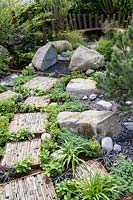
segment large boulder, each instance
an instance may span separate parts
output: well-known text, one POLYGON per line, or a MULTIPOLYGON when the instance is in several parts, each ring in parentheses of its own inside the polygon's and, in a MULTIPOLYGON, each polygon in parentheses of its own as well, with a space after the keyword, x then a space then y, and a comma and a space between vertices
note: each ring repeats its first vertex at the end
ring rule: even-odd
POLYGON ((81 99, 85 96, 88 96, 88 98, 91 94, 99 92, 98 91, 96 87, 96 82, 90 79, 87 79, 79 78, 77 79, 73 79, 67 84, 66 91, 75 99, 81 99))
POLYGON ((32 64, 37 70, 44 71, 58 62, 57 53, 55 48, 52 44, 48 44, 44 46, 39 48, 34 56, 32 60, 32 64))
POLYGON ((57 117, 58 122, 61 128, 64 127, 75 133, 81 133, 88 136, 95 136, 98 134, 104 136, 115 136, 121 133, 121 126, 119 122, 119 118, 116 113, 114 113, 111 111, 104 111, 88 110, 90 111, 78 112, 60 112, 58 116, 57 117))
POLYGON ((96 51, 92 49, 89 49, 83 46, 79 46, 75 51, 71 59, 71 61, 69 65, 69 69, 72 71, 85 71, 90 68, 92 68, 96 69, 104 66, 104 56, 99 53, 96 51))
POLYGON ((61 40, 57 41, 50 42, 47 44, 53 44, 55 47, 58 53, 60 53, 64 51, 69 51, 67 50, 72 51, 73 47, 72 49, 72 45, 69 41, 65 40, 61 40))

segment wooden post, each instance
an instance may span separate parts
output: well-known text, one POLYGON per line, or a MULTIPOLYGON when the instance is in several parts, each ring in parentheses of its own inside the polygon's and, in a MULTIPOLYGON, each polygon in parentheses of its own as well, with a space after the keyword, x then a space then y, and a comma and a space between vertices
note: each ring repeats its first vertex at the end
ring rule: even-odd
POLYGON ((72 30, 74 30, 73 19, 72 21, 72 16, 73 15, 69 14, 69 20, 71 27, 72 30))
POLYGON ((95 28, 98 28, 98 17, 96 13, 95 16, 95 28))
POLYGON ((73 14, 74 27, 75 30, 79 29, 77 27, 77 21, 76 16, 77 15, 73 14))
POLYGON ((115 25, 116 14, 113 14, 113 25, 115 25))
POLYGON ((89 14, 89 28, 92 28, 92 16, 93 15, 89 14))
POLYGON ((104 19, 104 15, 102 13, 101 18, 101 27, 103 27, 104 19))
POLYGON ((28 18, 31 23, 32 20, 32 11, 29 11, 28 14, 28 18))
POLYGON ((79 29, 82 29, 81 21, 81 17, 78 13, 77 18, 78 16, 78 21, 79 29))
POLYGON ((86 15, 84 13, 83 17, 84 25, 84 29, 87 29, 87 24, 86 19, 86 15))

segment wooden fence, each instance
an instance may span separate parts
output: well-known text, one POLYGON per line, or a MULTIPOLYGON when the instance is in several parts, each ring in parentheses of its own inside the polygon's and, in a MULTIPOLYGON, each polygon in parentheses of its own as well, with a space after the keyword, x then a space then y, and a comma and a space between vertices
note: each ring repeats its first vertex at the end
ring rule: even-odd
POLYGON ((127 28, 133 18, 133 13, 131 14, 126 16, 122 16, 114 14, 112 15, 114 16, 108 15, 106 16, 102 14, 100 16, 96 14, 95 15, 89 14, 88 15, 84 14, 70 14, 64 19, 58 21, 53 15, 53 18, 51 20, 52 28, 52 32, 55 33, 59 31, 72 31, 77 30, 83 32, 97 30, 109 29, 116 28, 127 28))

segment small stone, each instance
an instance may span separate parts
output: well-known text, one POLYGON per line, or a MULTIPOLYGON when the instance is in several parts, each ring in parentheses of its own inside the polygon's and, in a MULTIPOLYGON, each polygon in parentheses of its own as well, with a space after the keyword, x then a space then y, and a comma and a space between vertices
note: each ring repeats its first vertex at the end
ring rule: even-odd
POLYGON ((129 106, 133 105, 132 104, 132 101, 126 101, 126 103, 125 104, 129 106))
POLYGON ((124 124, 126 128, 130 131, 133 131, 133 122, 125 122, 124 124))
POLYGON ((101 100, 96 103, 98 109, 101 110, 108 110, 108 111, 112 110, 112 103, 108 102, 104 100, 101 100))
POLYGON ((56 151, 50 155, 51 158, 56 159, 61 159, 63 155, 63 151, 59 149, 59 150, 56 151))
POLYGON ((89 97, 85 96, 84 95, 83 100, 88 100, 88 98, 89 97))
POLYGON ((113 149, 113 142, 111 137, 104 137, 101 142, 102 149, 106 151, 107 152, 111 152, 113 149))
POLYGON ((32 63, 31 63, 27 66, 32 67, 33 67, 32 63))
POLYGON ((50 103, 49 105, 53 106, 57 106, 58 104, 55 102, 50 103))
POLYGON ((89 100, 93 101, 94 100, 97 98, 97 94, 92 94, 89 96, 89 100))
POLYGON ((30 92, 31 97, 32 96, 36 95, 35 94, 35 93, 32 89, 30 92))
POLYGON ((90 68, 91 69, 89 69, 85 72, 87 76, 88 75, 89 76, 90 75, 95 72, 94 71, 94 70, 90 68))
POLYGON ((51 135, 48 133, 44 133, 41 135, 41 139, 42 141, 49 140, 51 139, 51 135))
POLYGON ((121 151, 121 145, 115 144, 114 145, 113 149, 116 153, 120 153, 121 151))

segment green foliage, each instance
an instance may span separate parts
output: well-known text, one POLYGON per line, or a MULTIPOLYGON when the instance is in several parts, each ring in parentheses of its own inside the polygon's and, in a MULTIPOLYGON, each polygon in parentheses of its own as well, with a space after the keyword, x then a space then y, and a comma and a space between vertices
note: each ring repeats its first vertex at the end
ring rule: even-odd
POLYGON ((118 189, 114 179, 110 176, 109 175, 103 176, 99 173, 98 172, 94 175, 93 176, 91 172, 90 175, 90 180, 86 179, 88 178, 84 176, 82 180, 64 180, 58 184, 57 184, 56 188, 58 200, 63 200, 61 199, 67 200, 71 199, 76 200, 81 200, 79 199, 86 200, 108 200, 112 199, 113 200, 112 196, 115 192, 115 194, 119 194, 119 191, 116 189, 118 189))
POLYGON ((57 82, 51 90, 49 90, 47 95, 51 100, 56 101, 66 101, 71 99, 69 94, 66 91, 66 86, 68 82, 72 79, 79 78, 87 78, 87 77, 84 73, 74 72, 72 73, 71 74, 64 77, 60 78, 59 82, 58 80, 57 82))
POLYGON ((118 13, 121 14, 122 17, 124 14, 127 15, 127 13, 132 13, 133 7, 133 1, 131 0, 113 0, 114 5, 118 13))
POLYGON ((128 159, 127 160, 124 156, 120 156, 117 161, 117 166, 112 167, 111 174, 114 178, 116 180, 118 187, 119 185, 119 190, 123 195, 126 194, 132 194, 133 192, 133 164, 132 160, 128 159))
POLYGON ((18 92, 19 94, 19 95, 18 99, 22 100, 29 96, 30 92, 30 89, 26 87, 20 85, 15 88, 15 92, 18 92))
POLYGON ((10 113, 15 113, 17 111, 16 107, 16 103, 14 99, 10 98, 12 99, 2 100, 0 102, 0 113, 3 115, 8 115, 10 113))
POLYGON ((108 98, 114 98, 123 100, 124 99, 129 98, 133 96, 133 70, 133 41, 132 37, 133 33, 133 26, 129 26, 128 31, 123 33, 119 33, 117 38, 117 42, 116 44, 119 50, 114 50, 111 57, 111 62, 107 64, 105 73, 99 72, 97 76, 96 80, 98 84, 98 88, 102 90, 108 98))
POLYGON ((0 17, 0 28, 1 32, 0 37, 0 44, 4 45, 6 41, 12 39, 15 33, 15 27, 13 23, 12 22, 12 12, 10 8, 6 8, 6 7, 2 9, 1 8, 0 17))
POLYGON ((5 152, 5 148, 4 147, 0 147, 0 158, 4 156, 5 152))
POLYGON ((106 15, 109 14, 113 14, 115 9, 113 3, 113 1, 111 0, 100 0, 98 1, 101 11, 102 9, 102 13, 103 11, 105 15, 106 13, 106 15))
POLYGON ((82 112, 86 110, 89 110, 90 108, 90 106, 86 103, 78 102, 68 101, 70 102, 66 102, 60 107, 60 111, 67 111, 78 112, 82 112))
POLYGON ((16 133, 11 134, 9 140, 15 142, 21 141, 32 140, 34 137, 35 139, 35 134, 29 130, 27 129, 21 129, 16 133))
POLYGON ((110 61, 111 59, 111 55, 113 51, 113 48, 112 48, 114 44, 112 40, 109 40, 105 38, 103 38, 99 40, 98 45, 97 51, 103 55, 104 55, 105 61, 110 61))
POLYGON ((0 85, 0 93, 4 92, 8 90, 8 87, 4 85, 0 85))
POLYGON ((26 68, 22 70, 22 75, 25 76, 32 76, 36 74, 36 73, 35 69, 31 66, 27 66, 26 68))
POLYGON ((75 169, 76 165, 77 165, 81 162, 83 162, 82 158, 81 160, 81 155, 92 157, 97 157, 99 154, 101 150, 100 144, 94 139, 88 139, 82 136, 75 134, 73 134, 69 131, 65 129, 62 129, 62 132, 60 133, 59 140, 61 142, 61 146, 60 148, 63 153, 62 161, 64 168, 66 165, 67 169, 68 167, 72 167, 73 177, 74 175, 75 169))
POLYGON ((26 75, 28 76, 23 75, 19 75, 21 76, 15 78, 13 81, 16 87, 17 86, 21 85, 29 81, 34 77, 32 76, 30 76, 26 75))
POLYGON ((0 117, 0 134, 4 133, 4 132, 8 131, 9 121, 7 117, 1 116, 0 117))
POLYGON ((11 58, 9 55, 5 55, 5 53, 1 51, 0 52, 0 76, 4 75, 10 62, 11 58))
POLYGON ((63 166, 61 162, 59 162, 59 160, 51 158, 50 156, 50 152, 48 150, 44 150, 40 152, 40 163, 41 163, 40 165, 42 169, 44 174, 45 174, 49 177, 54 177, 58 175, 64 171, 64 170, 63 166))
POLYGON ((18 109, 20 113, 34 112, 37 110, 38 110, 35 106, 34 104, 24 105, 23 103, 19 102, 17 105, 17 109, 18 109))
POLYGON ((16 173, 21 174, 28 174, 31 169, 31 165, 33 161, 31 158, 28 158, 24 159, 15 163, 14 166, 16 170, 16 173))
POLYGON ((86 38, 82 35, 84 34, 75 31, 73 32, 60 32, 55 36, 53 36, 53 39, 56 40, 65 40, 69 41, 72 45, 73 48, 75 49, 81 45, 85 46, 87 45, 86 38))

